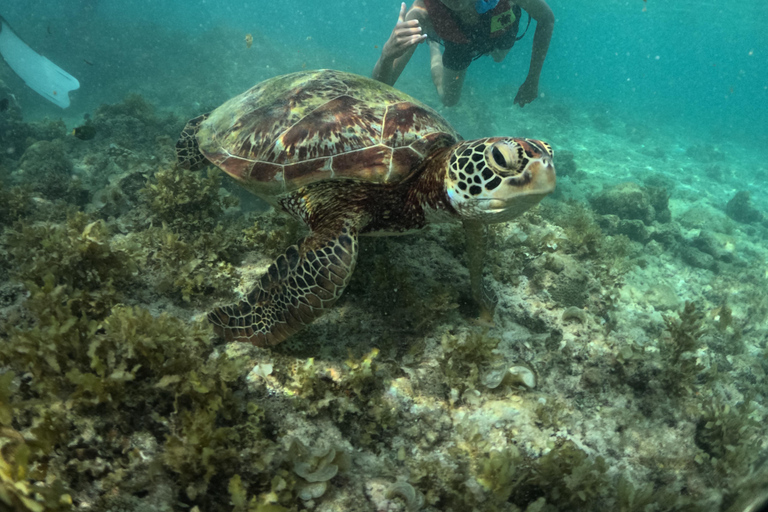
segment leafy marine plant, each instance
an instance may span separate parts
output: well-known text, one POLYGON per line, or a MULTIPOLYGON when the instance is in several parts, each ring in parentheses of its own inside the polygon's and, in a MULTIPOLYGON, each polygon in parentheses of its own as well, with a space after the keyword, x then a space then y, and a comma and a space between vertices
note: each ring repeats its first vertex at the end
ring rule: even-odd
POLYGON ((193 173, 174 166, 160 169, 140 192, 153 225, 142 232, 132 235, 145 254, 148 267, 156 272, 153 284, 162 292, 178 292, 184 301, 231 289, 235 271, 230 261, 239 253, 244 241, 243 235, 218 223, 219 218, 226 209, 237 204, 237 200, 232 196, 220 193, 220 174, 193 173))
POLYGON ((487 365, 494 359, 493 352, 500 342, 499 338, 488 336, 488 329, 481 330, 478 329, 457 334, 449 333, 444 333, 441 342, 443 353, 440 363, 441 368, 448 385, 457 399, 467 391, 475 388, 480 382, 487 365))
POLYGON ((3 427, 0 437, 0 506, 4 510, 12 510, 16 512, 50 512, 74 510, 71 497, 61 479, 54 479, 50 482, 42 482, 37 474, 34 483, 30 477, 34 474, 35 468, 30 459, 32 455, 32 449, 21 434, 8 427, 3 427))
POLYGON ((703 462, 706 457, 718 473, 724 477, 730 474, 747 474, 754 469, 752 465, 758 460, 759 452, 754 449, 759 443, 761 414, 758 407, 748 398, 733 406, 724 400, 710 397, 700 405, 700 415, 697 422, 694 440, 697 446, 704 452, 704 456, 698 454, 696 462, 703 462))
POLYGON ((70 215, 64 224, 22 222, 6 233, 6 240, 12 272, 16 278, 30 287, 40 288, 49 282, 54 288, 61 286, 71 297, 71 306, 77 311, 88 311, 90 316, 103 316, 111 306, 120 300, 120 290, 127 284, 137 267, 130 253, 113 245, 108 227, 102 220, 95 220, 80 211, 70 215))
POLYGON ((172 230, 188 233, 193 233, 212 227, 223 212, 228 208, 238 204, 237 199, 229 195, 220 195, 221 173, 215 172, 206 173, 187 171, 174 165, 159 169, 140 192, 153 220, 159 224, 166 223, 172 230))
POLYGON ((540 458, 532 461, 520 483, 515 489, 511 500, 520 505, 531 503, 533 497, 544 496, 547 502, 556 506, 561 510, 583 510, 606 496, 610 488, 607 475, 608 467, 602 456, 592 457, 568 439, 559 443, 556 447, 540 458))
MULTIPOLYGON (((190 325, 166 314, 155 317, 142 308, 116 307, 100 323, 75 316, 62 300, 64 289, 49 282, 28 299, 27 309, 36 317, 33 326, 10 329, 8 341, 0 346, 0 363, 18 375, 26 375, 24 385, 6 393, 14 407, 21 412, 18 428, 40 448, 40 456, 60 461, 50 467, 60 468, 63 460, 75 461, 80 472, 97 471, 105 457, 112 469, 121 468, 111 479, 117 488, 134 467, 141 473, 148 471, 146 457, 137 455, 137 448, 127 449, 140 437, 152 439, 152 444, 163 446, 163 451, 152 458, 152 471, 174 473, 183 499, 203 506, 209 501, 208 488, 213 478, 224 478, 234 474, 233 460, 240 459, 256 474, 268 467, 272 457, 272 443, 262 436, 260 425, 262 414, 257 408, 247 406, 232 390, 232 383, 243 374, 243 360, 224 357, 210 358, 210 328, 202 322, 190 325), (123 449, 115 451, 111 444, 116 435, 123 449), (89 440, 86 449, 76 440, 82 437, 89 440)), ((139 479, 139 486, 151 486, 151 481, 139 479)))
POLYGON ((48 473, 46 464, 38 464, 46 455, 46 443, 30 442, 13 427, 15 408, 12 402, 13 393, 13 382, 16 378, 16 374, 10 370, 0 375, 0 509, 6 510, 3 506, 18 512, 35 512, 72 510, 72 499, 67 488, 61 480, 48 473))
MULTIPOLYGON (((23 385, 16 386, 2 398, 19 412, 15 427, 36 449, 29 460, 56 460, 46 481, 61 477, 62 461, 69 461, 82 474, 103 474, 105 458, 111 468, 126 471, 145 462, 132 450, 113 451, 114 425, 120 425, 126 440, 152 432, 159 433, 170 429, 164 457, 154 463, 183 475, 186 499, 201 499, 213 475, 232 473, 224 467, 235 456, 254 458, 253 468, 265 467, 269 458, 268 444, 259 444, 258 412, 238 406, 229 384, 243 372, 237 361, 224 357, 206 361, 211 350, 210 329, 205 323, 188 324, 166 314, 156 317, 144 309, 117 305, 136 268, 133 251, 113 241, 105 224, 80 213, 72 215, 65 224, 21 223, 6 238, 13 274, 24 282, 29 294, 20 311, 3 325, 6 337, 0 347, 0 364, 9 371, 4 375, 23 375, 23 385), (234 449, 245 432, 260 456, 234 449), (87 450, 78 442, 78 438, 88 439, 87 450)), ((34 488, 31 473, 5 456, 18 489, 34 488)), ((117 471, 110 481, 118 487, 122 478, 117 471)), ((70 485, 83 485, 82 477, 70 481, 70 485)))
POLYGON ((520 469, 523 459, 518 449, 513 445, 503 450, 492 450, 483 458, 478 461, 476 478, 483 488, 492 494, 495 500, 501 503, 506 502, 525 474, 520 469))
POLYGON ((661 350, 662 355, 667 364, 663 380, 668 383, 670 389, 675 389, 691 393, 696 376, 699 371, 699 366, 694 356, 694 352, 699 348, 699 340, 704 333, 703 321, 705 317, 704 313, 698 310, 693 302, 686 301, 683 310, 678 313, 676 318, 670 315, 664 315, 663 317, 666 328, 666 335, 663 339, 661 350))
POLYGON ((32 205, 32 196, 31 191, 28 187, 20 186, 7 187, 0 180, 0 226, 8 225, 18 220, 30 212, 32 205))
POLYGON ((153 285, 161 292, 179 294, 184 302, 188 302, 194 298, 229 292, 234 281, 235 269, 228 259, 228 253, 232 243, 221 224, 216 226, 195 236, 185 236, 166 227, 152 227, 136 235, 134 239, 139 241, 146 255, 146 266, 155 271, 153 285))

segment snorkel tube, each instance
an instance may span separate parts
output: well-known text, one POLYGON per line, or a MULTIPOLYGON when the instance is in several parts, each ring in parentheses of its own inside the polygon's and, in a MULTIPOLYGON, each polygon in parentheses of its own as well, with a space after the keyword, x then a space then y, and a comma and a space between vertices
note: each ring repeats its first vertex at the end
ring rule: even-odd
POLYGON ((478 14, 483 14, 495 8, 498 4, 500 0, 477 0, 475 3, 475 9, 478 14))

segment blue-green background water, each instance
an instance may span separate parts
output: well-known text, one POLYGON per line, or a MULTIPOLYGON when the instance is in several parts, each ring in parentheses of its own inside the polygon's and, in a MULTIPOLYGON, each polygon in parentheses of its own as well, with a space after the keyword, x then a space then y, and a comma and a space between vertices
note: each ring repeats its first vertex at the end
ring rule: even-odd
MULTIPOLYGON (((27 114, 74 117, 105 101, 115 101, 138 88, 144 94, 155 88, 166 107, 172 109, 172 88, 177 87, 180 105, 195 92, 185 87, 197 78, 202 89, 221 75, 220 101, 267 76, 306 68, 333 67, 368 75, 397 17, 398 1, 200 1, 54 1, 5 1, 1 12, 24 40, 81 80, 82 89, 73 94, 73 105, 64 113, 16 83, 27 114), (246 52, 244 34, 254 33, 255 45, 246 52)), ((751 144, 768 144, 768 9, 762 1, 711 3, 688 0, 676 2, 673 7, 656 0, 637 0, 600 2, 551 0, 550 5, 557 19, 539 90, 551 101, 603 109, 611 116, 635 117, 652 129, 665 127, 688 132, 687 136, 746 138, 751 144)), ((529 32, 500 67, 487 57, 473 64, 468 75, 463 103, 496 104, 510 100, 527 72, 535 21, 529 32)), ((419 50, 397 85, 435 107, 439 103, 429 81, 427 47, 419 50)))

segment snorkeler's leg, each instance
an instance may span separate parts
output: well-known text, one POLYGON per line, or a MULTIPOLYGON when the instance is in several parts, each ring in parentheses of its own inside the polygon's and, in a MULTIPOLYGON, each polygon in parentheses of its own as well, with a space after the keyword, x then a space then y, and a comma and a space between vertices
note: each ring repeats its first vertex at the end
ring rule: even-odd
POLYGON ((430 51, 430 62, 432 79, 442 103, 446 106, 454 106, 459 100, 466 72, 466 69, 460 70, 454 70, 444 65, 444 57, 439 44, 432 40, 428 40, 430 51))
POLYGON ((440 96, 442 97, 442 86, 443 72, 442 53, 439 45, 436 41, 430 40, 428 42, 430 53, 430 64, 432 80, 440 96))
POLYGON ((453 70, 447 67, 443 66, 442 81, 442 91, 438 90, 443 104, 446 106, 453 106, 457 104, 460 98, 464 80, 466 73, 466 69, 460 70, 453 70))

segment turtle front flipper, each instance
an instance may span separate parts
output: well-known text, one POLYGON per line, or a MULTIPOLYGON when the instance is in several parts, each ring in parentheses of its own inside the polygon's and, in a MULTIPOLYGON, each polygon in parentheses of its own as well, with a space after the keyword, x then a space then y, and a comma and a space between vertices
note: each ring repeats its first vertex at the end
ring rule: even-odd
POLYGON ((482 222, 465 219, 463 223, 466 239, 467 255, 472 295, 479 307, 479 320, 484 323, 493 324, 494 313, 497 300, 495 292, 484 283, 483 275, 484 263, 486 252, 488 233, 487 235, 488 226, 482 222))
POLYGON ((200 170, 210 163, 200 151, 196 135, 200 125, 211 114, 207 113, 188 121, 176 144, 176 149, 177 161, 180 167, 193 171, 200 170))
POLYGON ((358 252, 357 229, 350 223, 343 223, 339 228, 314 232, 296 245, 289 247, 268 269, 258 285, 239 303, 217 308, 208 315, 218 334, 227 340, 249 342, 259 346, 272 346, 281 342, 310 323, 331 308, 347 286, 356 263, 358 252))

